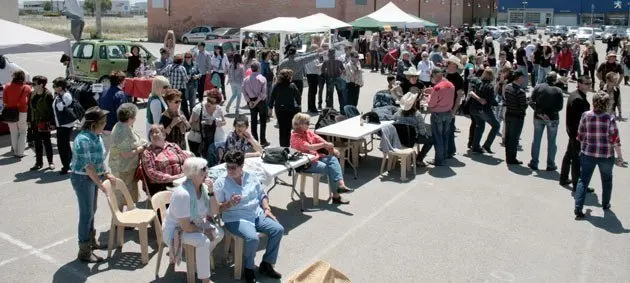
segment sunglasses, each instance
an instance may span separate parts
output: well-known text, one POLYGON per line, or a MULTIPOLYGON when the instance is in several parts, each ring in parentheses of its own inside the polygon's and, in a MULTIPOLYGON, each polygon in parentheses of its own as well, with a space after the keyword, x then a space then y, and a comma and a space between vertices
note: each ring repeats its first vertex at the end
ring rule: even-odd
POLYGON ((236 164, 226 164, 227 171, 228 170, 235 170, 239 168, 240 166, 236 164))

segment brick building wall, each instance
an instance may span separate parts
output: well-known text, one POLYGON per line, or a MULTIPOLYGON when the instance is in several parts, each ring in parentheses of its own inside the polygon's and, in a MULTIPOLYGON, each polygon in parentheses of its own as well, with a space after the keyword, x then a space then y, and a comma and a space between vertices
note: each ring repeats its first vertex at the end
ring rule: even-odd
MULTIPOLYGON (((493 7, 497 4, 497 0, 460 0, 464 1, 463 10, 463 22, 470 24, 478 24, 487 25, 487 19, 494 19, 497 15, 497 10, 493 7)), ((494 20, 492 20, 491 25, 494 25, 494 20)))
MULTIPOLYGON (((167 30, 173 29, 178 37, 192 27, 205 24, 214 26, 241 27, 253 24, 281 16, 304 17, 316 13, 323 13, 343 21, 349 22, 373 12, 375 1, 377 10, 391 1, 389 0, 367 0, 367 5, 356 5, 354 0, 336 0, 335 8, 316 8, 316 0, 171 0, 171 14, 169 18, 164 8, 154 8, 153 0, 149 0, 147 11, 148 15, 148 35, 150 41, 162 41, 167 30)), ((420 12, 420 17, 443 26, 449 25, 458 26, 464 22, 464 7, 459 0, 391 0, 396 5, 406 12, 416 15, 420 12), (452 4, 452 10, 449 9, 449 4, 452 4)), ((166 5, 167 0, 158 0, 166 5)), ((492 1, 490 0, 475 0, 479 1, 492 1)))

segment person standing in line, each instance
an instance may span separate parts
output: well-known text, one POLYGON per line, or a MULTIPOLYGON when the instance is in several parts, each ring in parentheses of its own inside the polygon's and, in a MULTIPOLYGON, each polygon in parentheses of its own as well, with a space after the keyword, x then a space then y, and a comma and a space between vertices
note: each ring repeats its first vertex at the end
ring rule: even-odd
POLYGON ((347 84, 346 83, 347 90, 346 105, 351 105, 356 107, 358 104, 360 89, 363 85, 363 73, 359 59, 359 54, 355 51, 351 51, 349 61, 345 65, 347 84))
MULTIPOLYGON (((308 62, 305 66, 305 70, 308 86, 307 107, 309 113, 318 113, 318 110, 316 106, 316 95, 318 91, 319 79, 321 75, 320 64, 319 59, 314 59, 316 60, 308 62)), ((315 44, 311 45, 311 50, 315 51, 320 48, 315 44)), ((321 104, 321 97, 320 102, 321 104)))
POLYGON ((125 74, 121 71, 113 71, 109 76, 110 82, 110 86, 106 93, 99 98, 99 107, 104 110, 108 111, 107 122, 101 137, 102 137, 106 151, 109 151, 110 145, 110 137, 112 129, 118 120, 117 115, 117 111, 120 106, 127 101, 127 96, 123 90, 125 82, 125 74))
POLYGON ((251 65, 252 74, 244 79, 243 84, 243 96, 247 103, 251 113, 251 120, 252 136, 260 142, 261 146, 266 147, 270 145, 266 138, 266 128, 268 111, 267 98, 267 83, 266 78, 259 73, 260 67, 260 63, 257 61, 253 61, 251 65), (258 124, 260 121, 260 140, 258 133, 258 124))
POLYGON ((583 54, 583 58, 582 62, 585 76, 590 77, 591 81, 591 90, 594 90, 596 76, 594 71, 598 69, 599 58, 598 60, 598 55, 595 49, 595 46, 590 44, 586 47, 586 51, 583 54))
POLYGON ((558 78, 556 72, 550 72, 546 78, 546 83, 542 83, 536 86, 532 93, 530 101, 530 105, 535 112, 534 117, 534 136, 531 151, 531 160, 527 166, 534 171, 538 171, 540 148, 543 131, 547 128, 547 171, 554 171, 558 168, 555 163, 555 157, 557 149, 556 140, 559 122, 559 113, 562 109, 564 104, 563 93, 561 89, 555 86, 558 78))
POLYGON ((240 54, 234 54, 233 60, 228 69, 228 84, 231 86, 232 94, 227 104, 225 109, 227 114, 230 112, 230 108, 235 99, 236 101, 235 115, 239 115, 241 105, 242 89, 242 85, 245 75, 245 69, 243 64, 242 59, 240 54))
POLYGON ((518 145, 524 123, 527 107, 527 97, 523 85, 527 85, 528 76, 526 70, 517 70, 512 73, 512 82, 507 85, 504 92, 505 100, 504 104, 506 108, 505 119, 505 145, 506 163, 509 165, 520 165, 523 163, 517 159, 517 155, 518 145))
POLYGON ((69 114, 71 110, 69 108, 73 101, 72 95, 67 91, 68 85, 66 79, 62 77, 58 77, 53 82, 53 88, 55 91, 55 97, 53 101, 53 109, 57 131, 57 146, 62 164, 62 168, 60 172, 61 175, 67 175, 70 169, 70 164, 72 157, 72 152, 70 142, 73 128, 77 120, 69 114))
POLYGON ((432 88, 427 88, 425 94, 429 94, 429 100, 428 104, 431 115, 430 119, 432 134, 435 139, 435 160, 427 162, 436 166, 444 166, 447 158, 448 152, 449 133, 452 119, 452 111, 455 98, 455 86, 450 82, 444 78, 444 71, 439 68, 434 68, 431 74, 431 78, 434 85, 432 88))
POLYGON ((567 101, 566 114, 566 125, 567 133, 569 138, 567 148, 562 163, 559 183, 562 186, 572 184, 572 191, 576 190, 578 181, 580 174, 580 156, 581 146, 580 142, 577 138, 578 129, 582 114, 590 110, 590 105, 587 98, 587 93, 591 88, 591 80, 587 77, 580 77, 578 80, 577 90, 570 95, 567 101), (571 179, 569 179, 569 171, 571 174, 571 179))
MULTIPOLYGON (((520 46, 516 51, 516 59, 517 69, 519 70, 524 74, 528 74, 528 58, 526 49, 526 43, 525 41, 521 41, 520 46)), ((528 88, 528 82, 526 79, 523 86, 522 84, 522 89, 523 87, 526 91, 528 88)))
POLYGON ((470 93, 472 100, 470 100, 470 111, 471 117, 475 122, 476 127, 474 131, 472 146, 472 152, 482 154, 485 152, 492 154, 491 146, 495 139, 500 127, 500 124, 492 110, 492 106, 497 106, 495 90, 493 86, 494 72, 492 68, 486 67, 481 76, 480 79, 475 81, 473 89, 470 93), (480 144, 486 123, 490 124, 491 129, 482 147, 480 144))
MULTIPOLYGON (((305 55, 297 56, 297 51, 296 47, 292 45, 287 46, 285 54, 286 54, 286 58, 279 63, 277 70, 288 69, 293 70, 293 79, 292 83, 296 85, 300 94, 298 102, 301 112, 302 98, 301 100, 304 84, 303 79, 305 75, 305 65, 310 62, 316 60, 319 56, 318 52, 313 52, 305 55)), ((254 125, 251 127, 254 128, 254 125)))
MULTIPOLYGON (((173 63, 164 69, 160 74, 165 76, 168 78, 172 88, 178 90, 182 94, 186 94, 186 86, 188 82, 191 78, 188 74, 185 67, 183 65, 184 59, 182 55, 178 54, 173 58, 173 63)), ((180 108, 187 119, 191 118, 190 117, 188 102, 186 99, 183 99, 180 104, 180 108)))
POLYGON ((8 109, 17 110, 16 119, 7 123, 8 124, 11 136, 11 144, 14 157, 23 158, 26 144, 28 125, 27 118, 28 120, 29 97, 32 91, 31 87, 27 84, 25 72, 21 70, 19 70, 12 73, 12 81, 4 86, 3 102, 5 115, 8 109))
POLYGON ((54 170, 55 168, 53 161, 53 152, 51 142, 51 131, 54 126, 53 103, 54 98, 51 92, 46 87, 48 80, 45 76, 35 76, 33 79, 33 90, 30 101, 30 105, 32 117, 32 121, 35 126, 34 133, 34 138, 36 157, 36 164, 29 170, 33 171, 41 169, 43 166, 43 152, 45 149, 47 160, 49 165, 48 170, 54 170))
POLYGON ((185 97, 183 99, 187 100, 187 105, 190 113, 192 112, 192 108, 196 105, 197 93, 199 81, 200 74, 197 65, 193 59, 193 55, 190 51, 185 53, 184 58, 184 63, 182 64, 186 71, 186 72, 190 79, 186 84, 186 92, 184 93, 185 97))
POLYGON ((446 70, 446 79, 454 85, 455 89, 454 103, 452 110, 452 118, 450 126, 449 138, 447 154, 447 158, 452 158, 456 155, 455 135, 456 127, 455 123, 456 115, 457 111, 458 111, 465 93, 464 90, 465 86, 464 79, 459 71, 459 70, 464 68, 461 62, 457 57, 452 56, 446 60, 447 69, 446 70))
POLYGON ((229 61, 227 56, 224 52, 223 47, 219 45, 215 45, 214 52, 210 58, 210 65, 209 65, 211 76, 214 76, 214 74, 218 74, 220 81, 220 86, 214 86, 221 89, 224 102, 226 100, 225 83, 225 73, 229 66, 229 61))
POLYGON ((332 49, 328 51, 328 59, 323 63, 321 71, 323 76, 325 76, 326 80, 326 108, 334 108, 334 103, 333 94, 334 90, 336 88, 338 96, 340 112, 344 115, 344 110, 343 108, 346 104, 346 85, 345 81, 341 77, 341 76, 345 70, 343 62, 335 58, 335 50, 332 49))
POLYGON ((538 74, 543 57, 543 48, 541 44, 537 43, 535 47, 534 51, 532 55, 532 73, 531 77, 532 83, 532 87, 535 87, 538 82, 539 79, 538 74))
POLYGON ((593 96, 593 110, 583 113, 580 120, 577 133, 577 138, 581 144, 580 158, 581 166, 580 176, 574 197, 575 199, 575 206, 574 213, 577 219, 583 219, 585 215, 582 210, 584 203, 586 194, 596 165, 599 169, 602 183, 602 197, 601 202, 603 210, 607 210, 611 207, 610 202, 613 183, 614 149, 620 146, 619 130, 617 126, 615 117, 607 112, 608 107, 612 98, 608 94, 600 92, 593 96))
MULTIPOLYGON (((199 82, 197 88, 197 97, 198 101, 203 101, 203 94, 205 89, 205 85, 206 77, 210 74, 211 56, 209 52, 205 50, 205 42, 201 42, 197 44, 198 52, 195 59, 198 71, 200 75, 199 82)), ((195 106, 191 105, 191 108, 195 106)))
POLYGON ((379 35, 378 33, 374 33, 369 44, 369 49, 371 57, 371 72, 378 72, 380 59, 379 54, 379 35))
POLYGON ((275 107, 276 116, 278 120, 279 132, 279 142, 281 147, 290 147, 290 141, 292 124, 291 122, 295 114, 299 113, 299 109, 297 103, 297 97, 299 96, 299 92, 296 86, 292 82, 292 71, 288 69, 284 69, 279 72, 277 83, 274 85, 269 102, 269 112, 271 113, 275 107))

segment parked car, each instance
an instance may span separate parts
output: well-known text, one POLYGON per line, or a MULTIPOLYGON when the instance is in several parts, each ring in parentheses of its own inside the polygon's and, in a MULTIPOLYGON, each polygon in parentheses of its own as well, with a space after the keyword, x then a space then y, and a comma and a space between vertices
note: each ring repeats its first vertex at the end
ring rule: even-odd
POLYGON ((617 34, 619 36, 623 36, 625 33, 625 29, 619 28, 621 27, 611 26, 605 26, 604 30, 602 34, 602 41, 607 41, 613 34, 617 34))
POLYGON ((105 85, 109 85, 109 74, 114 70, 126 71, 128 62, 126 54, 130 52, 132 46, 138 46, 140 49, 140 56, 151 65, 157 58, 147 50, 144 46, 128 41, 90 40, 82 40, 75 43, 72 48, 73 54, 73 63, 75 75, 81 80, 103 83, 105 85))
POLYGON ((494 26, 486 26, 484 29, 484 33, 490 33, 490 35, 494 38, 492 39, 497 39, 499 38, 501 33, 503 33, 501 30, 494 26))
POLYGON ((568 29, 566 26, 558 25, 552 28, 551 35, 554 36, 567 36, 568 34, 568 29))
POLYGON ((218 39, 221 38, 223 39, 236 38, 240 37, 239 33, 241 29, 235 28, 217 28, 210 34, 206 35, 206 40, 218 39))
POLYGON ((545 27, 544 31, 544 35, 549 35, 551 34, 554 27, 552 26, 549 26, 545 27))
POLYGON ((537 32, 537 26, 533 25, 534 24, 529 24, 527 27, 529 35, 530 34, 536 34, 537 32))
POLYGON ((601 28, 594 28, 595 35, 595 39, 601 40, 602 39, 603 31, 603 27, 599 27, 601 28))
POLYGON ((515 36, 523 36, 527 34, 528 33, 528 29, 525 27, 521 25, 513 25, 509 26, 513 31, 515 36))
POLYGON ((579 27, 575 26, 570 26, 572 27, 568 27, 567 37, 568 36, 572 36, 577 35, 577 34, 579 27))
POLYGON ((586 42, 590 42, 590 43, 594 44, 595 40, 595 29, 591 27, 580 27, 575 37, 582 44, 586 42))
POLYGON ((507 37, 513 37, 514 35, 514 30, 506 26, 497 26, 497 30, 498 29, 503 32, 501 33, 507 33, 505 34, 509 36, 507 37))
MULTIPOLYGON (((215 39, 213 40, 209 40, 205 41, 206 47, 205 45, 205 49, 209 52, 213 52, 215 46, 222 46, 224 52, 228 57, 229 61, 231 62, 234 54, 240 52, 240 39, 215 39)), ((190 50, 194 57, 196 57, 198 52, 198 47, 194 47, 190 50)))
POLYGON ((181 42, 185 44, 202 42, 206 40, 207 35, 212 33, 213 29, 213 27, 206 25, 202 26, 198 26, 193 28, 188 32, 184 33, 181 37, 181 42))

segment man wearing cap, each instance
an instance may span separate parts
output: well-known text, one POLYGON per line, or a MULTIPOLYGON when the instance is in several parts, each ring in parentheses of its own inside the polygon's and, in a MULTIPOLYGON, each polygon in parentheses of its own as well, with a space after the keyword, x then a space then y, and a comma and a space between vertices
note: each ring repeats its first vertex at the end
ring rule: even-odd
POLYGON ((535 113, 534 120, 534 138, 531 150, 531 160, 528 166, 531 169, 537 171, 538 167, 541 142, 543 131, 547 128, 547 171, 554 171, 558 168, 555 163, 555 157, 557 149, 556 140, 559 123, 559 111, 562 110, 564 101, 562 89, 554 86, 558 78, 557 73, 552 71, 546 76, 546 82, 538 85, 533 90, 530 102, 530 106, 534 109, 535 113))
POLYGON ((591 88, 591 78, 584 76, 577 79, 578 80, 577 90, 572 93, 567 100, 566 115, 566 129, 569 137, 566 151, 562 163, 559 183, 563 186, 572 184, 572 190, 575 191, 580 174, 580 158, 581 144, 577 137, 578 129, 581 117, 583 113, 590 110, 590 105, 587 97, 587 93, 591 88), (569 172, 571 172, 571 179, 569 179, 569 172))
MULTIPOLYGON (((205 85, 206 76, 210 74, 211 54, 205 50, 205 42, 199 42, 197 46, 198 48, 198 52, 195 59, 200 76, 197 91, 197 96, 201 102, 205 85)), ((195 107, 192 104, 191 107, 195 107)))
POLYGON ((506 86, 504 92, 505 100, 504 104, 506 108, 505 119, 505 141, 506 163, 509 165, 519 165, 523 163, 517 159, 517 155, 518 145, 523 126, 527 108, 527 100, 525 91, 522 86, 527 84, 527 73, 523 70, 517 70, 512 73, 513 81, 506 86))
POLYGON ((430 96, 428 104, 431 115, 430 121, 431 125, 432 133, 435 139, 435 158, 432 163, 436 166, 444 166, 448 155, 448 147, 452 117, 452 112, 455 96, 455 86, 444 77, 444 71, 439 68, 432 69, 431 77, 434 87, 426 89, 425 94, 430 96))
POLYGON ((156 71, 158 74, 162 72, 162 70, 168 66, 173 62, 170 58, 170 54, 167 48, 160 48, 160 59, 157 60, 154 64, 156 71))
POLYGON ((600 90, 603 90, 605 84, 605 80, 606 76, 609 72, 615 72, 619 74, 619 80, 616 86, 619 86, 622 81, 623 75, 623 70, 622 65, 616 62, 616 58, 617 60, 616 54, 613 50, 607 53, 607 59, 606 63, 602 64, 598 67, 596 75, 600 82, 600 90))
POLYGON ((455 135, 456 128, 455 123, 456 112, 457 112, 461 104, 461 101, 464 95, 464 89, 465 85, 464 80, 459 71, 463 66, 458 58, 454 56, 450 56, 446 61, 447 66, 446 73, 446 79, 454 85, 455 89, 455 93, 453 107, 451 110, 452 116, 451 124, 449 134, 449 138, 447 154, 447 158, 452 158, 456 154, 455 135))

